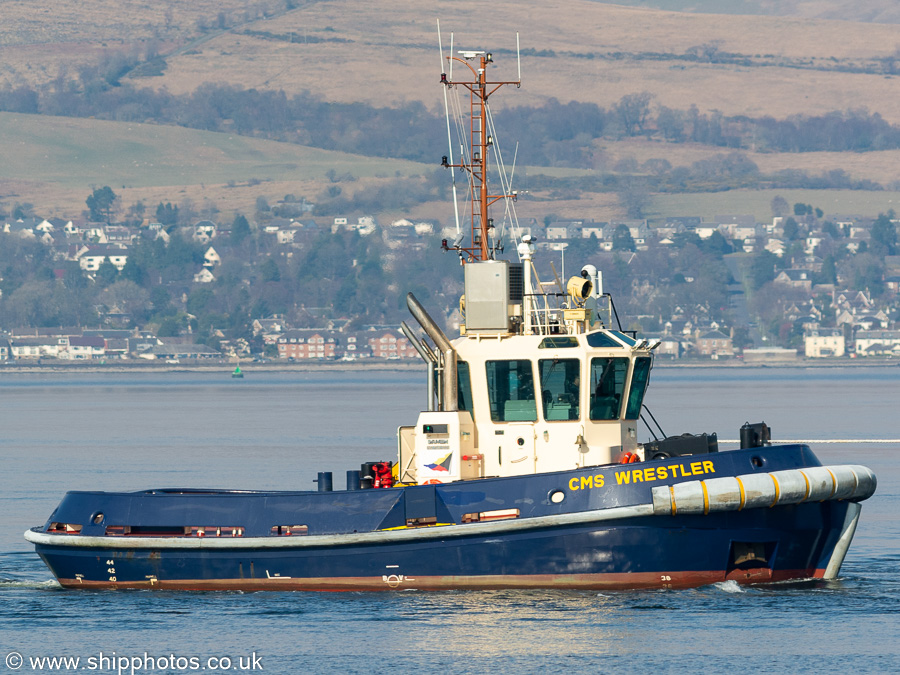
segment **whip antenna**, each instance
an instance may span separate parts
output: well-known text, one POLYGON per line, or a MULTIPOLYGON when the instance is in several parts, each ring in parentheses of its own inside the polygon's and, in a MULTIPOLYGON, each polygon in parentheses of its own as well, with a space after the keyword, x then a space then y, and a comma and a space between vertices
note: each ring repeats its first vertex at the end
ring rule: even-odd
MULTIPOLYGON (((439 41, 439 49, 441 61, 442 83, 444 83, 443 92, 445 111, 445 117, 448 140, 448 162, 450 166, 455 223, 457 235, 456 242, 458 246, 462 233, 459 214, 457 188, 455 177, 454 163, 452 151, 453 143, 450 122, 448 95, 448 91, 449 87, 452 82, 452 75, 448 77, 444 72, 444 59, 443 54, 439 20, 437 20, 437 25, 439 41)), ((451 32, 451 39, 450 52, 452 57, 452 47, 453 35, 451 32)), ((450 72, 452 73, 452 59, 448 59, 450 63, 450 72)))
POLYGON ((520 86, 521 82, 521 66, 520 53, 519 38, 519 34, 517 31, 516 36, 516 41, 517 61, 518 71, 517 86, 520 86))

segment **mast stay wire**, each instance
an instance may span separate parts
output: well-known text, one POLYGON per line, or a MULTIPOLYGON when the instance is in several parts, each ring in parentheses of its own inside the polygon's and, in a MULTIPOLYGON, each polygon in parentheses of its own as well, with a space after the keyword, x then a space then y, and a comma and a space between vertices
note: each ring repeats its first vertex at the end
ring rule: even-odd
MULTIPOLYGON (((458 202, 457 185, 455 175, 453 156, 453 144, 450 125, 450 120, 447 88, 446 84, 443 88, 443 93, 448 141, 448 161, 450 165, 454 213, 457 237, 458 239, 462 232, 460 221, 458 202)), ((441 73, 445 72, 445 66, 440 28, 440 23, 438 18, 437 23, 437 27, 439 42, 439 50, 441 66, 441 73)), ((453 34, 451 32, 451 39, 450 48, 452 57, 453 34)))
MULTIPOLYGON (((465 128, 464 116, 459 91, 459 87, 453 87, 453 93, 450 98, 456 130, 457 136, 460 142, 460 149, 461 163, 467 166, 471 166, 471 150, 464 139, 468 138, 468 134, 465 128)), ((466 203, 471 205, 474 200, 473 186, 471 180, 467 178, 466 203)))
MULTIPOLYGON (((493 142, 493 150, 501 185, 501 189, 504 195, 512 195, 511 189, 518 149, 517 143, 512 169, 508 174, 502 155, 491 109, 486 104, 486 114, 489 132, 493 142)), ((512 197, 506 196, 504 200, 504 216, 500 229, 499 240, 503 237, 507 222, 509 222, 512 230, 514 243, 518 244, 519 240, 520 230, 514 203, 512 197)))

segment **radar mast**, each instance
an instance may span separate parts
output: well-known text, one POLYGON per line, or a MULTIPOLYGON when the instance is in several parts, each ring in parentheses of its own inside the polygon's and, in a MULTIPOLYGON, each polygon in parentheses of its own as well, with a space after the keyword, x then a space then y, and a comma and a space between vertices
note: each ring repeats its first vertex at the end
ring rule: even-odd
MULTIPOLYGON (((489 206, 500 200, 515 199, 516 193, 507 189, 497 195, 489 189, 488 171, 490 167, 489 154, 494 145, 494 138, 490 132, 491 124, 488 100, 493 93, 507 85, 521 86, 521 78, 509 81, 494 81, 488 79, 487 70, 494 63, 491 52, 462 50, 446 57, 448 68, 441 75, 440 83, 446 86, 445 94, 457 86, 469 91, 468 138, 468 148, 462 147, 458 163, 453 161, 451 140, 450 156, 443 156, 441 165, 447 168, 462 170, 468 177, 471 224, 471 238, 468 246, 463 245, 462 231, 457 221, 458 236, 452 245, 443 244, 445 249, 458 251, 462 262, 485 261, 494 259, 495 251, 502 245, 493 230, 493 222, 489 215, 489 206), (454 61, 465 66, 472 78, 458 81, 451 78, 454 61)), ((447 108, 449 136, 449 108, 447 108)), ((464 122, 457 126, 462 129, 464 122)))

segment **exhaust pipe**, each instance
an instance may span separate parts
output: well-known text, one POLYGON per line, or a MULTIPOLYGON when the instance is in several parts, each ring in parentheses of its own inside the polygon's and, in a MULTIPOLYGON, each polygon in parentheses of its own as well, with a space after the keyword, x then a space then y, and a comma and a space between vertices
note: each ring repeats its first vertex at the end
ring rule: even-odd
POLYGON ((441 411, 458 411, 457 362, 457 356, 455 350, 446 336, 411 292, 407 296, 407 305, 412 315, 435 344, 442 354, 443 360, 441 395, 441 411))
POLYGON ((427 400, 426 411, 434 411, 435 380, 434 376, 437 363, 437 358, 425 342, 418 339, 412 331, 405 321, 401 321, 401 330, 427 365, 427 371, 426 394, 427 400))

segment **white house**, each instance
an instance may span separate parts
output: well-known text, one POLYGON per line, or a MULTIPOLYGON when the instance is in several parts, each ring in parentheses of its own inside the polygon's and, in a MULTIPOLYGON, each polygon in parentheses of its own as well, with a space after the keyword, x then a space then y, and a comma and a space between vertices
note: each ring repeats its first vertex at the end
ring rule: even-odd
POLYGON ((96 272, 107 258, 120 272, 127 263, 129 253, 127 249, 107 246, 90 245, 79 248, 75 255, 81 269, 88 272, 96 272))
POLYGON ((564 240, 569 238, 568 230, 568 226, 563 223, 553 223, 555 224, 548 225, 546 229, 546 240, 564 240))
POLYGON ((872 330, 870 331, 861 331, 857 332, 855 340, 855 348, 857 355, 862 356, 866 355, 887 354, 900 354, 900 330, 872 330))
POLYGON ((128 253, 126 250, 120 252, 110 251, 107 255, 107 259, 121 272, 127 263, 128 253))
POLYGON ((85 239, 90 240, 98 244, 104 244, 108 243, 108 238, 104 225, 99 223, 88 223, 83 231, 85 239))
POLYGON ((805 357, 812 358, 841 357, 846 354, 846 346, 843 331, 839 328, 818 328, 807 333, 804 338, 805 357))
POLYGON ((209 267, 211 268, 221 264, 221 259, 220 257, 213 247, 209 247, 204 256, 204 267, 209 267))
POLYGON ((210 283, 214 281, 215 277, 212 273, 207 267, 203 267, 199 272, 194 275, 193 279, 195 283, 210 283))
POLYGON ((276 233, 276 239, 279 245, 283 245, 293 243, 294 241, 297 230, 293 229, 279 229, 276 233))
POLYGON ((195 241, 206 244, 217 235, 217 226, 214 222, 207 220, 198 221, 194 226, 194 231, 192 237, 195 241))
POLYGON ((770 237, 764 247, 768 251, 779 257, 783 257, 786 250, 783 240, 774 237, 770 237))
POLYGON ((88 337, 72 336, 68 338, 68 348, 67 353, 59 355, 60 359, 77 360, 88 360, 105 356, 105 340, 101 337, 88 337))

